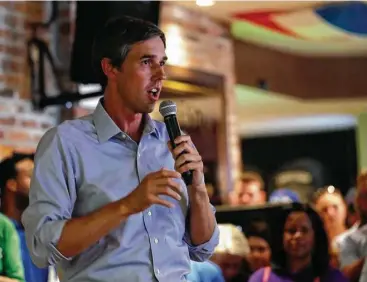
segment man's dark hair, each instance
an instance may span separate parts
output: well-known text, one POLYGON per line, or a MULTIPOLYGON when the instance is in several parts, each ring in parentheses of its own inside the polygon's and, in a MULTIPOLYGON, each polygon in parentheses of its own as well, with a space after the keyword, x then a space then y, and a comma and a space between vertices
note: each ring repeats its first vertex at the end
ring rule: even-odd
POLYGON ((270 228, 266 221, 261 219, 257 219, 250 222, 250 225, 245 234, 247 238, 254 237, 262 238, 264 240, 268 243, 270 248, 272 247, 272 237, 270 228))
POLYGON ((166 39, 164 33, 159 27, 152 23, 141 19, 127 16, 120 17, 108 20, 104 26, 98 32, 94 39, 92 50, 92 64, 101 82, 102 86, 105 86, 107 82, 106 78, 101 68, 101 61, 104 57, 110 59, 112 66, 119 68, 126 58, 133 44, 150 39, 154 37, 160 37, 165 47, 166 47, 166 39))
POLYGON ((244 171, 240 176, 240 182, 243 183, 248 184, 253 182, 257 182, 259 184, 259 188, 262 190, 266 189, 265 188, 264 182, 262 177, 259 172, 253 171, 244 171))
POLYGON ((283 234, 280 238, 282 240, 273 246, 278 246, 277 250, 273 251, 272 261, 279 271, 288 273, 287 268, 287 256, 284 250, 283 244, 284 228, 287 219, 290 214, 297 211, 304 212, 307 214, 311 222, 314 233, 314 243, 312 255, 312 265, 315 277, 323 277, 329 268, 330 255, 329 254, 329 243, 328 239, 322 220, 318 214, 311 206, 303 204, 295 203, 292 207, 286 210, 283 218, 280 224, 283 228, 283 234))
POLYGON ((0 180, 1 196, 5 195, 7 181, 11 179, 15 179, 17 176, 16 164, 21 161, 27 159, 35 160, 34 159, 34 154, 14 153, 13 155, 7 158, 0 162, 0 180))

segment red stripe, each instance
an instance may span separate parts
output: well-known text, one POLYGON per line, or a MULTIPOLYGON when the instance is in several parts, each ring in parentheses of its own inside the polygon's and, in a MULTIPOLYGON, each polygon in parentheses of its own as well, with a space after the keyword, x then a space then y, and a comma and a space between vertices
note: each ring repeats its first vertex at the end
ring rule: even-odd
POLYGON ((267 12, 245 13, 247 12, 233 14, 232 17, 240 20, 247 21, 252 23, 282 34, 289 35, 295 37, 299 37, 297 34, 288 29, 286 29, 274 22, 271 17, 277 14, 284 14, 284 12, 277 12, 271 11, 273 12, 267 12))

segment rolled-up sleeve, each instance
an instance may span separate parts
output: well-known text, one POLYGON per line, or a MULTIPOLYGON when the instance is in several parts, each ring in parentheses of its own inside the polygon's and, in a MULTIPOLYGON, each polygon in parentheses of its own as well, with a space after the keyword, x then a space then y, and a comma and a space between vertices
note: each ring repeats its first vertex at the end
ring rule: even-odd
POLYGON ((37 148, 35 156, 35 163, 30 191, 30 203, 28 207, 22 215, 22 220, 25 230, 27 245, 34 263, 39 267, 44 267, 56 264, 63 260, 70 260, 71 258, 64 257, 56 248, 58 242, 65 224, 71 217, 74 204, 76 199, 74 169, 72 164, 70 150, 67 145, 65 140, 63 140, 57 128, 53 128, 46 133, 42 138, 37 148))
MULTIPOLYGON (((186 229, 184 237, 184 240, 188 246, 190 257, 191 260, 201 262, 205 261, 209 259, 213 253, 216 246, 218 245, 219 241, 219 229, 217 225, 217 223, 215 223, 215 228, 211 237, 210 240, 200 245, 193 245, 191 241, 190 230, 190 224, 186 224, 186 229)), ((212 205, 213 214, 215 215, 216 210, 212 205)))

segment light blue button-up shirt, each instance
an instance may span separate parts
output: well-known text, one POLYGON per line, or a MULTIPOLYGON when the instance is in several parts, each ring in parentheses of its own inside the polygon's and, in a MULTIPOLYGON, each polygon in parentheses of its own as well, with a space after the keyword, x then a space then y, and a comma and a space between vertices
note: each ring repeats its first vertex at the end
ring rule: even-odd
POLYGON ((168 136, 164 123, 152 120, 147 116, 143 136, 138 144, 120 130, 108 115, 101 100, 93 114, 82 118, 64 122, 46 133, 39 143, 35 158, 35 165, 30 192, 30 204, 24 213, 22 219, 26 232, 27 244, 34 262, 41 267, 48 265, 58 264, 64 272, 60 281, 77 282, 108 281, 145 282, 154 281, 173 282, 186 281, 186 276, 190 271, 190 260, 203 261, 209 258, 218 242, 219 232, 217 226, 211 239, 202 245, 194 246, 190 243, 189 226, 188 222, 189 202, 185 186, 181 201, 166 197, 176 205, 172 209, 155 204, 145 211, 131 216, 113 231, 79 255, 72 257, 64 257, 55 247, 60 237, 64 225, 69 219, 86 215, 107 204, 113 202, 126 196, 135 189, 146 175, 163 168, 174 170, 174 161, 167 147, 168 136))

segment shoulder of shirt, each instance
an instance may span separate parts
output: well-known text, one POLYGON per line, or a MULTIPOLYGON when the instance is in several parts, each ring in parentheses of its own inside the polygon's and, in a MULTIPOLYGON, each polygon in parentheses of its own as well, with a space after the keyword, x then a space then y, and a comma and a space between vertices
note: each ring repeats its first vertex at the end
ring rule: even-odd
POLYGON ((77 140, 77 136, 81 134, 88 135, 97 139, 95 127, 93 122, 92 115, 89 115, 71 120, 64 121, 58 125, 48 129, 41 139, 40 144, 45 143, 43 142, 49 143, 53 141, 53 140, 57 138, 65 142, 68 142, 68 140, 77 140))
POLYGON ((259 281, 257 280, 251 280, 251 279, 255 279, 262 278, 264 274, 265 270, 265 268, 261 268, 256 271, 250 276, 250 281, 259 281))
MULTIPOLYGON (((340 270, 331 266, 330 266, 328 270, 328 276, 333 279, 332 281, 342 281, 340 282, 344 281, 344 280, 334 280, 336 279, 344 278, 346 279, 344 275, 343 274, 340 270)), ((345 280, 346 281, 348 280, 345 280)))
POLYGON ((193 268, 197 268, 200 271, 208 271, 221 273, 221 271, 220 267, 213 263, 214 262, 209 261, 201 262, 191 261, 191 264, 193 268))
POLYGON ((351 236, 357 231, 359 226, 358 224, 354 224, 354 225, 344 232, 339 235, 334 239, 334 243, 338 246, 340 246, 341 243, 342 245, 344 241, 351 236))
POLYGON ((14 223, 13 224, 12 220, 2 213, 0 213, 0 224, 1 228, 5 228, 10 229, 10 228, 16 230, 14 223))

